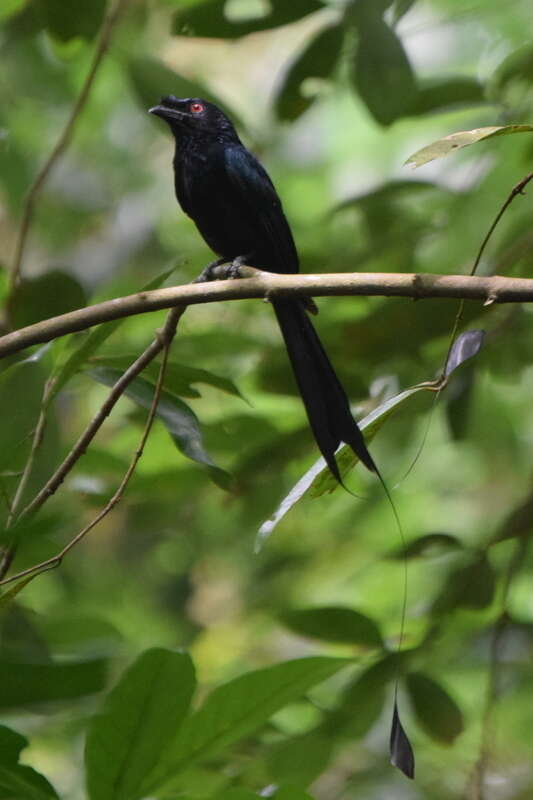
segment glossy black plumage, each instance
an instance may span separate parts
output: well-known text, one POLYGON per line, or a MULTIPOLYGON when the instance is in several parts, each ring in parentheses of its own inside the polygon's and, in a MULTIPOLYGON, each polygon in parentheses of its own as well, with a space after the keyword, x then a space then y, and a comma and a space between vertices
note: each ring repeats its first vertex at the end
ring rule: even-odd
MULTIPOLYGON (((166 120, 174 135, 176 145, 174 161, 175 186, 178 203, 192 219, 209 247, 222 259, 229 262, 241 257, 242 262, 271 272, 294 273, 299 271, 298 256, 290 229, 274 186, 262 165, 242 144, 232 124, 218 107, 201 99, 179 99, 169 95, 150 111, 166 120)), ((341 480, 334 453, 342 441, 349 445, 368 469, 378 472, 360 431, 351 414, 347 397, 333 369, 301 301, 293 299, 277 299, 272 303, 283 335, 295 376, 318 447, 333 474, 341 480)))

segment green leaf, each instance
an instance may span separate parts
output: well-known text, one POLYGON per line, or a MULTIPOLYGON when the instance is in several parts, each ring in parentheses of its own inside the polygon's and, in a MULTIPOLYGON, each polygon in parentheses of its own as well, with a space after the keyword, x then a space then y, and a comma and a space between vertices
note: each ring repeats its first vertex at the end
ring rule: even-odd
POLYGON ((320 729, 289 739, 282 739, 273 746, 267 756, 267 763, 269 775, 274 783, 278 784, 287 782, 301 786, 308 786, 324 772, 331 758, 335 742, 333 736, 328 736, 320 729))
POLYGON ((205 0, 200 4, 196 5, 191 9, 186 8, 176 13, 173 26, 173 32, 180 35, 187 34, 200 37, 227 38, 237 38, 255 32, 281 26, 295 21, 313 12, 322 9, 323 5, 315 0, 270 0, 268 13, 260 17, 233 21, 227 18, 225 12, 226 0, 205 0))
POLYGON ((306 609, 287 611, 280 616, 281 620, 289 629, 298 634, 331 642, 340 642, 374 648, 383 646, 383 641, 378 627, 372 619, 350 608, 342 607, 318 607, 306 609))
MULTIPOLYGON (((260 549, 262 544, 288 512, 305 496, 318 497, 337 488, 338 484, 325 463, 324 459, 320 458, 300 479, 280 503, 272 516, 260 526, 257 536, 256 549, 260 549)), ((428 388, 421 384, 408 389, 388 400, 379 406, 358 423, 367 443, 371 441, 374 436, 389 417, 404 403, 415 394, 428 388)), ((335 453, 342 480, 359 460, 349 447, 344 445, 335 453)))
POLYGON ((315 98, 311 96, 304 96, 301 91, 303 81, 308 78, 325 78, 329 77, 338 61, 344 35, 344 29, 342 25, 335 25, 322 29, 316 34, 292 63, 284 77, 282 86, 275 99, 275 107, 277 115, 280 119, 292 121, 301 115, 313 102, 315 98))
POLYGON ((424 557, 437 557, 452 550, 459 549, 462 547, 461 542, 454 536, 444 533, 431 533, 419 537, 392 551, 389 557, 398 560, 410 559, 424 557))
POLYGON ((476 79, 465 76, 457 76, 455 77, 441 77, 420 82, 413 104, 410 110, 410 115, 419 115, 439 111, 445 111, 466 105, 471 106, 487 103, 484 87, 476 79))
MULTIPOLYGON (((231 395, 245 399, 234 382, 227 378, 204 369, 193 367, 173 361, 167 363, 165 378, 165 388, 179 396, 194 397, 199 396, 199 392, 192 388, 192 384, 200 383, 211 386, 231 395)), ((158 366, 153 362, 149 367, 147 374, 154 379, 158 366)))
POLYGON ((11 729, 0 725, 0 799, 5 800, 43 800, 47 798, 58 798, 57 794, 51 785, 45 778, 30 767, 17 764, 21 751, 29 745, 27 739, 11 729))
POLYGON ((18 733, 3 725, 0 725, 0 764, 5 765, 17 764, 21 752, 28 744, 27 739, 18 733))
MULTIPOLYGON (((192 384, 200 383, 211 386, 234 396, 244 399, 234 382, 229 379, 206 370, 190 366, 173 361, 169 361, 166 366, 164 388, 171 393, 181 397, 196 398, 201 396, 199 392, 193 388, 192 384)), ((109 367, 125 371, 135 359, 135 356, 99 356, 92 359, 92 363, 98 366, 109 367)), ((153 383, 156 383, 159 371, 159 365, 155 362, 151 362, 142 373, 153 383)))
POLYGON ((485 608, 491 604, 494 596, 496 579, 494 571, 486 555, 483 553, 475 556, 471 562, 452 572, 449 576, 439 596, 435 601, 434 608, 436 612, 450 611, 458 607, 477 610, 485 608))
POLYGON ((9 767, 0 765, 0 797, 4 800, 46 800, 59 797, 52 786, 46 778, 32 768, 24 765, 17 764, 9 767))
POLYGON ((176 738, 163 753, 159 764, 143 785, 143 792, 148 795, 156 792, 176 775, 194 764, 220 752, 258 729, 277 711, 298 698, 310 689, 352 662, 348 659, 313 657, 285 662, 268 668, 247 673, 214 690, 197 712, 185 721, 176 738))
POLYGON ((448 394, 445 410, 446 417, 452 437, 456 440, 464 439, 468 435, 468 431, 472 409, 473 393, 476 375, 472 366, 469 366, 455 379, 448 394))
MULTIPOLYGON (((2 612, 11 605, 21 590, 37 576, 34 573, 33 575, 29 575, 23 578, 1 594, 0 595, 0 612, 2 612)), ((5 532, 3 530, 2 535, 2 539, 5 532)))
POLYGON ((357 678, 348 685, 343 692, 338 707, 331 713, 326 725, 332 736, 339 735, 350 738, 359 738, 365 735, 381 714, 385 701, 387 684, 398 676, 399 667, 397 657, 393 655, 387 655, 360 674, 357 678))
POLYGON ((6 661, 0 661, 0 709, 26 707, 45 702, 69 700, 97 692, 104 688, 108 663, 106 659, 92 659, 84 661, 59 663, 33 663, 6 661))
POLYGON ((436 141, 416 152, 408 158, 405 164, 412 164, 415 168, 423 165, 435 159, 443 157, 454 151, 481 141, 499 136, 525 132, 529 133, 533 132, 533 125, 518 125, 492 126, 454 133, 436 141))
POLYGON ((30 436, 39 414, 45 374, 41 362, 49 350, 49 345, 44 345, 25 359, 9 364, 0 375, 0 406, 4 420, 10 423, 0 425, 0 469, 15 469, 22 468, 29 449, 30 436))
POLYGON ((195 686, 194 666, 188 654, 156 648, 144 652, 124 674, 120 681, 107 697, 101 712, 92 720, 87 737, 86 755, 88 795, 93 800, 128 800, 137 795, 142 780, 156 764, 164 747, 179 728, 188 710, 195 686))
MULTIPOLYGON (((163 390, 160 395, 156 416, 162 421, 179 450, 190 459, 207 467, 210 475, 215 482, 223 488, 229 488, 231 479, 228 473, 216 466, 204 448, 199 422, 193 411, 182 401, 173 395, 163 390)), ((155 388, 153 384, 143 378, 137 377, 129 384, 124 393, 131 400, 144 409, 150 409, 154 394, 155 388)), ((87 372, 95 380, 107 386, 113 387, 122 374, 122 371, 107 367, 96 367, 87 372)))
POLYGON ((52 35, 61 40, 65 41, 77 36, 89 39, 93 38, 98 31, 104 15, 107 0, 78 0, 74 3, 64 2, 64 0, 35 0, 37 9, 43 20, 45 26, 52 35))
POLYGON ((0 617, 0 640, 2 644, 2 660, 6 661, 44 663, 51 663, 50 650, 45 639, 36 626, 34 616, 27 610, 20 605, 12 605, 7 609, 3 608, 0 617))
MULTIPOLYGON (((56 512, 52 513, 45 511, 37 517, 26 515, 19 519, 8 529, 0 530, 0 546, 10 542, 35 541, 56 533, 61 522, 61 516, 56 512)), ((31 575, 21 580, 24 585, 36 576, 31 575)), ((17 582, 18 592, 22 587, 17 582)), ((3 429, 0 426, 0 435, 3 429)), ((53 466, 57 463, 54 459, 53 466)), ((56 451, 53 455, 57 455, 56 451)))
POLYGON ((448 189, 430 181, 409 179, 393 179, 366 192, 348 198, 337 205, 331 210, 332 214, 354 207, 359 208, 366 213, 376 210, 376 216, 383 215, 384 205, 388 203, 392 206, 395 201, 401 198, 425 193, 429 191, 435 191, 442 192, 448 189))
MULTIPOLYGON (((50 400, 51 401, 70 379, 73 375, 77 373, 115 331, 125 322, 127 318, 123 318, 99 325, 87 334, 82 343, 67 358, 64 362, 58 365, 54 375, 54 385, 50 400)), ((173 272, 175 267, 158 275, 141 288, 141 292, 159 288, 173 272)), ((77 337, 73 340, 77 342, 77 337)))
POLYGON ((464 729, 464 722, 461 710, 443 687, 427 675, 418 672, 408 674, 406 678, 407 689, 416 715, 420 724, 434 740, 447 744, 452 744, 455 739, 464 729))
POLYGON ((496 90, 501 91, 509 83, 518 79, 529 83, 533 82, 533 48, 531 44, 527 44, 522 47, 509 54, 498 67, 492 77, 490 86, 492 91, 496 90))
POLYGON ((517 537, 530 537, 533 533, 533 494, 529 494, 524 501, 513 510, 500 527, 492 541, 494 543, 517 537))
POLYGON ((27 0, 3 0, 2 6, 0 9, 0 22, 3 22, 20 11, 27 2, 27 0))
POLYGON ((52 270, 36 278, 27 278, 22 280, 13 291, 9 298, 7 307, 11 325, 17 329, 85 306, 87 298, 84 290, 79 282, 69 274, 58 270, 52 270))
POLYGON ((187 79, 168 67, 162 62, 156 59, 145 56, 139 56, 129 60, 127 66, 127 73, 142 110, 148 112, 148 109, 156 104, 163 95, 173 94, 179 97, 200 97, 217 105, 229 116, 236 120, 238 115, 217 96, 213 95, 205 85, 199 82, 187 79))
POLYGON ((392 12, 393 14, 393 24, 396 25, 399 21, 410 9, 414 4, 415 0, 394 0, 392 12))
POLYGON ((117 654, 117 649, 121 647, 123 639, 118 630, 106 619, 77 612, 66 608, 64 613, 55 613, 39 621, 39 629, 42 630, 51 649, 57 656, 71 656, 73 652, 79 655, 104 655, 108 653, 117 654))
POLYGON ((277 800, 313 800, 313 797, 308 793, 301 789, 299 785, 287 784, 285 785, 279 786, 273 796, 277 800))
POLYGON ((398 119, 409 114, 416 100, 417 90, 415 78, 407 55, 399 38, 381 17, 372 1, 365 0, 355 6, 359 39, 354 65, 353 79, 355 87, 361 98, 376 121, 383 126, 389 125, 398 119))
MULTIPOLYGON (((275 800, 313 800, 313 798, 298 785, 288 784, 282 786, 278 786, 273 794, 267 795, 275 800)), ((256 800, 261 796, 254 792, 244 788, 239 787, 227 789, 217 793, 209 798, 209 800, 256 800)))

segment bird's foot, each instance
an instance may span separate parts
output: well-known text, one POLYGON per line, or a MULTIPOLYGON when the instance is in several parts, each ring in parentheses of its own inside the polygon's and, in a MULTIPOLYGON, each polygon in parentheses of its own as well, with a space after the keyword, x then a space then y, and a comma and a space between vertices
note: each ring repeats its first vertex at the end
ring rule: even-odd
POLYGON ((242 277, 241 271, 241 267, 245 265, 249 257, 245 255, 242 255, 237 257, 228 265, 226 277, 229 279, 238 279, 242 277))
POLYGON ((229 262, 224 258, 220 258, 212 262, 205 267, 200 274, 194 281, 194 283, 206 282, 216 280, 237 279, 243 277, 247 277, 241 274, 241 267, 247 264, 249 257, 245 255, 241 255, 229 262))
POLYGON ((219 279, 218 268, 223 264, 227 263, 225 258, 220 258, 210 263, 204 268, 200 274, 193 282, 195 283, 208 282, 214 280, 219 279))

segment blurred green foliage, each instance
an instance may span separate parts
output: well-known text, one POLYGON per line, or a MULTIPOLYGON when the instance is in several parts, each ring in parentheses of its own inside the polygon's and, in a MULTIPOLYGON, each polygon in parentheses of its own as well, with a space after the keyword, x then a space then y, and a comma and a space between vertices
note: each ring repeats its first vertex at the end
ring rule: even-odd
MULTIPOLYGON (((56 570, 10 589, 0 598, 0 798, 209 798, 247 800, 262 793, 282 800, 387 797, 440 800, 500 796, 481 789, 484 770, 516 800, 533 795, 530 735, 533 633, 531 522, 533 338, 529 307, 467 305, 462 326, 487 330, 483 351, 455 373, 439 399, 419 390, 371 429, 373 454, 394 495, 407 539, 401 544, 390 509, 376 479, 356 468, 347 479, 357 498, 322 480, 295 502, 256 554, 256 533, 317 457, 272 315, 266 305, 251 301, 189 308, 179 325, 164 389, 164 405, 125 498, 56 570), (397 675, 401 716, 418 758, 415 785, 388 765, 387 742, 397 675), (403 652, 397 655, 405 560, 408 566, 408 604, 403 652)), ((413 172, 403 162, 418 149, 457 131, 533 122, 533 9, 529 0, 471 5, 451 0, 297 0, 142 0, 126 3, 70 144, 38 196, 23 262, 23 284, 10 295, 8 272, 27 190, 58 139, 87 74, 106 8, 103 1, 7 0, 0 10, 0 146, 3 330, 89 303, 195 277, 212 256, 173 200, 172 145, 165 127, 145 112, 163 94, 202 94, 224 105, 268 168, 283 199, 306 271, 406 271, 467 274, 490 224, 514 185, 532 170, 533 140, 529 132, 488 139, 413 172)), ((0 488, 3 543, 18 542, 15 571, 52 556, 91 519, 115 491, 138 444, 156 377, 154 364, 131 388, 66 482, 37 515, 8 526, 9 507, 26 463, 47 377, 56 376, 45 433, 22 499, 30 502, 105 399, 108 382, 143 350, 165 317, 160 313, 122 320, 7 359, 0 366, 0 488)), ((319 331, 361 417, 411 385, 434 378, 442 368, 457 308, 454 301, 333 298, 320 300, 319 331)), ((517 198, 499 226, 480 265, 480 273, 530 277, 532 257, 531 199, 517 198)))

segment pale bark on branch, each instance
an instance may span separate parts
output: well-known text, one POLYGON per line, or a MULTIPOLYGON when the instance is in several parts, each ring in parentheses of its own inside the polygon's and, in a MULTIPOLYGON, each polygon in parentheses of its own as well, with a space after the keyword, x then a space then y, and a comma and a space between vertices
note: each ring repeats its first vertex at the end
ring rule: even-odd
POLYGON ((70 333, 87 329, 104 322, 181 305, 191 305, 231 300, 287 296, 300 294, 304 296, 370 296, 403 297, 419 300, 433 298, 463 299, 482 302, 486 305, 497 303, 533 302, 533 279, 498 276, 481 277, 477 276, 398 273, 282 274, 263 272, 244 266, 240 273, 252 276, 235 280, 218 280, 206 283, 195 283, 143 292, 103 302, 48 319, 0 337, 0 358, 15 353, 33 345, 45 343, 70 333))

